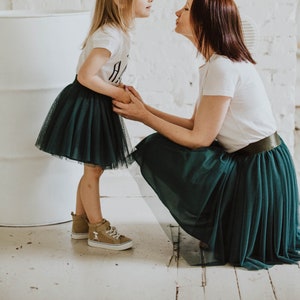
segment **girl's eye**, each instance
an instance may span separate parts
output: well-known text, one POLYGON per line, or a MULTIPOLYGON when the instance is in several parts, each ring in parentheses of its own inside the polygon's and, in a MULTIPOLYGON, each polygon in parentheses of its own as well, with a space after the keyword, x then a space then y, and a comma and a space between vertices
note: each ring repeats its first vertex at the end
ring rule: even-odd
POLYGON ((187 7, 184 8, 185 11, 189 11, 189 8, 187 7))

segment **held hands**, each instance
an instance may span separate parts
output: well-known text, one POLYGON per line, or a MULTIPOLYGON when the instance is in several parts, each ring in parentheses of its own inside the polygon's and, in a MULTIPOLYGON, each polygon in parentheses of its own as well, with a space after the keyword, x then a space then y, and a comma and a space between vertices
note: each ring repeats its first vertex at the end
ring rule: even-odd
POLYGON ((123 86, 119 85, 119 88, 120 92, 118 93, 118 97, 114 100, 116 100, 123 103, 130 103, 131 100, 129 94, 126 92, 124 84, 123 86))
POLYGON ((147 110, 143 102, 141 97, 137 91, 132 87, 126 87, 125 89, 127 94, 130 98, 130 103, 124 103, 119 101, 119 99, 117 100, 113 100, 113 111, 125 118, 138 121, 143 121, 147 113, 147 110))

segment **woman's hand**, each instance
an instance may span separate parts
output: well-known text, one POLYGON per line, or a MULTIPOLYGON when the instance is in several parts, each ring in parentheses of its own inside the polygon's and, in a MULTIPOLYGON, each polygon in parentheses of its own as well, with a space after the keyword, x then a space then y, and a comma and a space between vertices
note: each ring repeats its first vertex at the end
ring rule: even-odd
POLYGON ((142 99, 138 93, 134 88, 130 87, 126 87, 126 91, 130 98, 131 102, 129 103, 123 103, 117 100, 113 100, 113 111, 125 118, 142 122, 148 112, 143 102, 142 103, 142 99))
POLYGON ((143 100, 139 93, 137 91, 133 86, 126 86, 125 88, 127 91, 132 93, 139 101, 143 102, 143 100))

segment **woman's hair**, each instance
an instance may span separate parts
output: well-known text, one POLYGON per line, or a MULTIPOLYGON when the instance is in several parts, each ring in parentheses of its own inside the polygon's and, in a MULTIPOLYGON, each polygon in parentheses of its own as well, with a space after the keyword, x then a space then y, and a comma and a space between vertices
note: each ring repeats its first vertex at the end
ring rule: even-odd
POLYGON ((190 13, 190 18, 191 24, 196 40, 198 51, 203 55, 205 59, 209 58, 210 49, 214 51, 216 54, 223 55, 234 61, 248 61, 254 64, 256 63, 252 57, 244 42, 241 21, 238 9, 234 1, 232 0, 193 0, 190 13))
POLYGON ((84 48, 88 39, 97 29, 106 24, 110 24, 111 25, 119 28, 125 32, 131 27, 133 19, 133 0, 96 0, 93 17, 89 31, 83 43, 84 48))

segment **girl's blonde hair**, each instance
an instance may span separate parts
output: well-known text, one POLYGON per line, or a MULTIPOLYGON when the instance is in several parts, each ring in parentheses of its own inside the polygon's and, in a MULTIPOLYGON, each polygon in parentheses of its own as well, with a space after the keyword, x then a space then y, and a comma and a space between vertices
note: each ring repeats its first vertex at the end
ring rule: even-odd
POLYGON ((83 49, 86 45, 87 41, 89 38, 97 29, 106 24, 110 24, 111 25, 119 28, 125 32, 130 28, 133 21, 133 0, 96 0, 93 17, 89 31, 82 45, 83 49))

